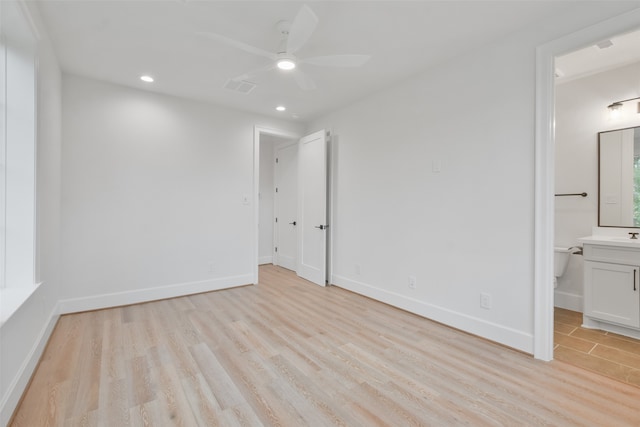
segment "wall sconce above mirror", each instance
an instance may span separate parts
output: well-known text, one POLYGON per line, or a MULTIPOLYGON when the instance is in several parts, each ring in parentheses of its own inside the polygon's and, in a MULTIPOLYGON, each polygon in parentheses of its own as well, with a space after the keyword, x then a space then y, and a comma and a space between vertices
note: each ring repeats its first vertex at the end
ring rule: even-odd
MULTIPOLYGON (((640 100, 640 97, 635 97, 637 98, 632 98, 624 100, 614 102, 607 106, 609 110, 611 117, 617 117, 622 109, 624 105, 624 103, 630 102, 631 101, 640 100)), ((638 102, 637 105, 637 113, 640 114, 640 102, 638 102)))

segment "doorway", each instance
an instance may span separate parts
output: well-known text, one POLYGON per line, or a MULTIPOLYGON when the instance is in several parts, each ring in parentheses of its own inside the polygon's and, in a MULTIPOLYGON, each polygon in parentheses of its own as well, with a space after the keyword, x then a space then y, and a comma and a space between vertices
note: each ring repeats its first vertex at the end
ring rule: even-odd
POLYGON ((275 250, 274 240, 275 224, 274 200, 275 186, 275 156, 276 148, 284 144, 292 144, 298 141, 299 135, 283 130, 264 128, 255 126, 254 131, 254 171, 253 200, 258 201, 254 203, 253 218, 254 252, 253 275, 253 284, 258 284, 259 265, 273 263, 275 250))
POLYGON ((555 58, 562 55, 640 28, 640 10, 635 10, 576 32, 538 47, 536 54, 536 105, 535 160, 535 243, 534 256, 535 272, 534 295, 534 357, 543 360, 552 360, 554 343, 553 337, 554 315, 553 261, 555 237, 554 227, 555 223, 555 102, 555 58))
POLYGON ((258 265, 271 263, 293 270, 301 277, 321 286, 327 285, 329 265, 328 255, 329 181, 329 133, 324 130, 317 131, 300 139, 290 134, 256 127, 254 138, 254 200, 258 201, 254 206, 254 248, 255 262, 253 284, 258 283, 258 265))
MULTIPOLYGON (((633 127, 640 126, 640 116, 632 102, 617 110, 610 110, 606 107, 617 101, 638 96, 638 76, 640 72, 640 30, 603 40, 597 44, 555 58, 555 189, 555 247, 565 248, 577 245, 579 238, 593 234, 593 226, 633 227, 634 223, 634 161, 640 151, 634 150, 633 127)), ((583 311, 589 312, 589 303, 583 302, 583 296, 589 295, 590 278, 603 272, 602 264, 611 267, 612 275, 600 280, 606 284, 607 291, 597 299, 600 304, 610 304, 611 320, 615 323, 638 322, 638 314, 633 312, 633 307, 637 307, 637 294, 623 282, 617 288, 611 278, 619 274, 617 264, 589 263, 591 273, 587 272, 581 254, 567 256, 564 271, 557 280, 557 287, 554 292, 554 359, 640 387, 640 341, 597 328, 584 328, 583 311)))

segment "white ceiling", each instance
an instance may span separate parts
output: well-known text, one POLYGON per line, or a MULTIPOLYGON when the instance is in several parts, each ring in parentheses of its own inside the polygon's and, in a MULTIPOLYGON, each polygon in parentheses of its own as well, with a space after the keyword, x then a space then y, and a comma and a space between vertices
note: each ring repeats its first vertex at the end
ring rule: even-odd
POLYGON ((556 75, 556 82, 559 84, 627 65, 640 61, 640 31, 636 31, 617 36, 601 42, 610 42, 611 44, 605 48, 601 48, 596 45, 591 46, 557 57, 555 61, 556 75))
POLYGON ((41 0, 38 5, 64 71, 120 84, 209 102, 247 111, 291 119, 294 114, 301 120, 309 120, 416 74, 440 62, 488 43, 564 9, 570 3, 559 1, 312 1, 307 3, 319 18, 319 25, 307 44, 297 54, 301 57, 356 53, 372 55, 372 59, 360 68, 324 68, 307 64, 299 66, 314 79, 318 88, 313 91, 301 91, 290 76, 274 69, 250 80, 259 85, 248 96, 222 88, 228 79, 267 64, 269 59, 256 56, 201 36, 199 32, 214 32, 269 51, 276 51, 280 38, 275 26, 279 20, 293 20, 303 1, 232 1, 150 0, 140 1, 118 0, 41 0), (154 84, 143 84, 137 77, 145 73, 155 76, 154 84), (274 109, 280 103, 289 109, 281 114, 274 109))

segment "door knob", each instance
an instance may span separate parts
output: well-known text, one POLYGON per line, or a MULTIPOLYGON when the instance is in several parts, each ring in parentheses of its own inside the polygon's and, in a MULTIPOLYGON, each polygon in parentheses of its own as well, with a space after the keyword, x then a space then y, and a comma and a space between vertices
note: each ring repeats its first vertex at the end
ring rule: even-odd
POLYGON ((295 226, 296 226, 297 222, 296 224, 296 221, 294 221, 288 224, 295 226))

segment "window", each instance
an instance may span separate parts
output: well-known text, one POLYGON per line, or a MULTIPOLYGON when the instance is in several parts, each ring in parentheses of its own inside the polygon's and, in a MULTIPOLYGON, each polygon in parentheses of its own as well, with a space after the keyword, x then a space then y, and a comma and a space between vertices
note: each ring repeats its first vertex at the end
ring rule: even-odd
POLYGON ((36 41, 29 16, 22 2, 14 0, 1 0, 0 5, 0 104, 2 109, 0 113, 0 288, 2 300, 2 319, 6 318, 7 301, 12 293, 5 291, 17 288, 25 288, 32 289, 35 281, 35 210, 36 110, 36 41))

